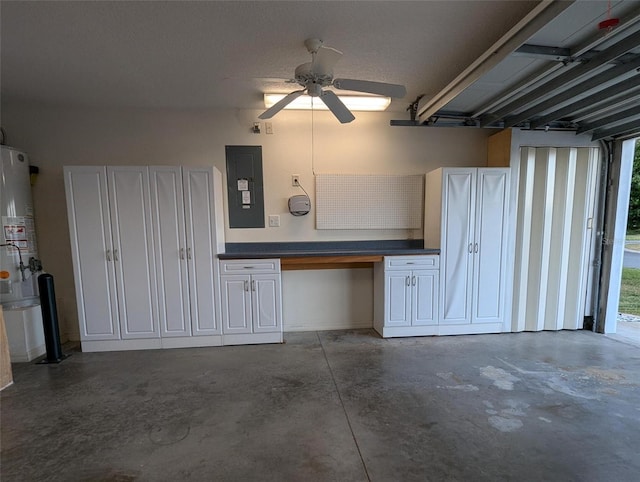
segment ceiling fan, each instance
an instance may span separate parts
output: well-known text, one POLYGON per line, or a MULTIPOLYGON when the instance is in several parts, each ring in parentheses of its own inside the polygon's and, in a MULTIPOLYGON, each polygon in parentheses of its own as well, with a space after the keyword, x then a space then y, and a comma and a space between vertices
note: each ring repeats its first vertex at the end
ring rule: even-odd
POLYGON ((342 124, 353 121, 355 117, 332 90, 324 89, 326 87, 333 87, 337 89, 368 93, 395 98, 400 98, 406 96, 406 88, 402 85, 352 79, 333 79, 333 67, 342 56, 342 52, 330 47, 325 47, 321 39, 307 39, 304 44, 312 57, 312 61, 299 65, 295 70, 295 78, 290 82, 295 82, 304 88, 290 93, 260 115, 259 119, 268 119, 272 117, 305 92, 310 96, 321 100, 342 124))

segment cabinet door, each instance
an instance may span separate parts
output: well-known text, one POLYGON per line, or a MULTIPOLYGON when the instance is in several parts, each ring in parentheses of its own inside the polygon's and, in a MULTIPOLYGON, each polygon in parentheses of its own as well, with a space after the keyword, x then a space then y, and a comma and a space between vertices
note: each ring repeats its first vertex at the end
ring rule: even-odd
POLYGON ((385 326, 409 326, 411 323, 411 276, 412 272, 408 270, 399 270, 397 271, 387 271, 385 274, 386 281, 385 298, 385 326))
POLYGON ((434 270, 429 271, 414 271, 412 275, 412 325, 431 325, 438 324, 438 284, 439 272, 434 270))
POLYGON ((116 268, 116 284, 118 295, 119 316, 122 339, 159 337, 159 329, 156 314, 155 267, 153 252, 149 184, 148 171, 146 167, 123 167, 107 167, 110 198, 110 209, 114 247, 113 255, 116 268))
POLYGON ((478 187, 476 209, 476 230, 474 248, 474 273, 472 322, 503 322, 504 293, 506 270, 505 262, 507 235, 507 202, 509 183, 508 169, 487 168, 478 170, 478 187))
POLYGON ((68 215, 80 331, 81 340, 111 340, 120 338, 120 331, 118 323, 118 305, 116 295, 115 270, 112 256, 113 250, 110 222, 106 171, 104 167, 72 167, 64 169, 68 215))
POLYGON ((158 317, 162 337, 175 337, 191 335, 188 280, 187 274, 186 243, 182 181, 182 172, 180 167, 153 167, 149 169, 154 242, 158 295, 158 317))
POLYGON ((223 329, 225 334, 244 334, 251 333, 252 329, 251 316, 251 290, 250 292, 251 278, 249 275, 230 275, 221 277, 222 305, 222 311, 223 329))
POLYGON ((194 335, 209 335, 222 333, 217 318, 216 293, 217 289, 216 272, 218 263, 215 257, 217 250, 215 235, 215 222, 213 168, 184 168, 183 173, 187 244, 187 257, 192 328, 194 335))
POLYGON ((444 169, 443 175, 442 248, 443 254, 440 267, 440 293, 440 323, 471 323, 471 317, 473 254, 475 198, 476 169, 444 169))
POLYGON ((272 332, 277 332, 281 331, 282 322, 281 299, 281 283, 279 274, 260 274, 251 276, 253 327, 253 333, 272 332))

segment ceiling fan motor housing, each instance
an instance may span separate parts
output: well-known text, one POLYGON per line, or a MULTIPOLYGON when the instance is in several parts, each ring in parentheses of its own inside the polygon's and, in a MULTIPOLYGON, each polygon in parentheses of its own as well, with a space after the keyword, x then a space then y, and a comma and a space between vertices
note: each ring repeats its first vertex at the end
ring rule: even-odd
POLYGON ((331 85, 333 78, 333 73, 322 75, 313 72, 312 63, 308 62, 300 65, 295 69, 295 80, 302 86, 310 89, 309 95, 313 95, 310 90, 314 89, 313 85, 317 85, 319 88, 331 85))

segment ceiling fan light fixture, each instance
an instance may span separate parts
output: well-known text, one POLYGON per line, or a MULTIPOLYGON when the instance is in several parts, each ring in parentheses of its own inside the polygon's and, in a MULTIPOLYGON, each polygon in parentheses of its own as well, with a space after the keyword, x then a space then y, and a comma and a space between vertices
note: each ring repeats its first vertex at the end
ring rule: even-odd
MULTIPOLYGON (((358 111, 385 111, 390 104, 392 98, 388 97, 375 95, 338 95, 339 98, 349 110, 358 111)), ((283 108, 285 109, 304 110, 328 110, 326 104, 316 97, 313 101, 311 96, 305 94, 300 96, 283 108)), ((264 93, 264 100, 265 108, 270 108, 288 94, 264 93)))

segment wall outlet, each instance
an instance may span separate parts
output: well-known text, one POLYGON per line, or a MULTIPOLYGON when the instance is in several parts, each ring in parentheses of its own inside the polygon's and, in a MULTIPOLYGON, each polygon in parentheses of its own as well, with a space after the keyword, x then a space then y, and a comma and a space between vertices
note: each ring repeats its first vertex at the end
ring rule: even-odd
POLYGON ((266 134, 273 134, 273 127, 271 122, 265 122, 265 130, 266 134))
POLYGON ((300 179, 299 181, 300 176, 296 174, 293 174, 291 178, 292 182, 292 186, 296 187, 300 185, 300 179))
POLYGON ((268 217, 269 227, 279 227, 280 225, 280 216, 278 215, 269 215, 268 217))

